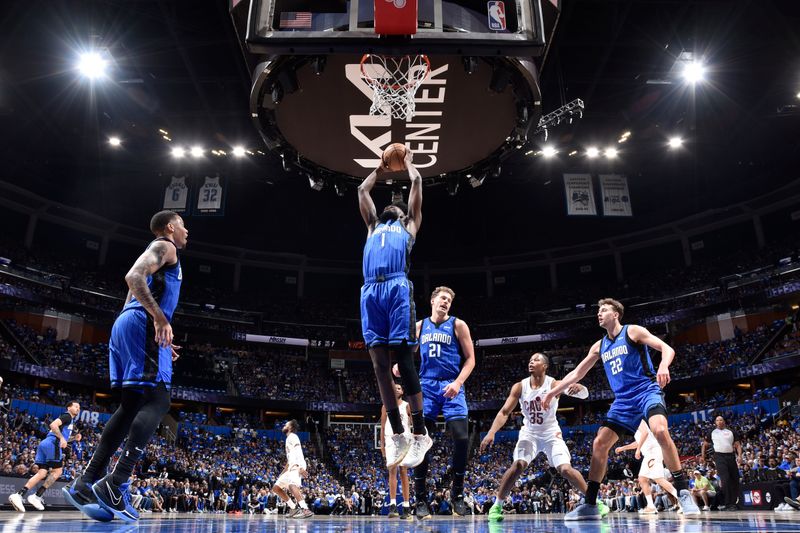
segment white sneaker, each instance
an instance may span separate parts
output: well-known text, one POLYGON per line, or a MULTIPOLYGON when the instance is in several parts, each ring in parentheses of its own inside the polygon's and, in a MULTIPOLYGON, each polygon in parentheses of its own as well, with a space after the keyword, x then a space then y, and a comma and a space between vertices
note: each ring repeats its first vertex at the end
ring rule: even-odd
POLYGON ((43 499, 35 494, 30 494, 27 499, 28 503, 38 510, 43 512, 45 508, 43 499))
POLYGON ((779 505, 773 510, 776 512, 782 512, 785 510, 785 506, 788 504, 783 503, 779 505))
POLYGON ((693 498, 691 494, 688 490, 684 489, 679 492, 679 503, 683 511, 683 516, 696 516, 700 515, 700 510, 693 498))
POLYGON ((17 493, 9 495, 8 499, 12 506, 18 511, 24 513, 25 511, 24 503, 21 495, 17 493))
POLYGON ((658 514, 658 510, 654 507, 653 507, 648 506, 643 509, 639 509, 639 513, 643 515, 656 515, 658 514))
POLYGON ((704 506, 702 509, 702 511, 710 511, 710 510, 709 506, 704 506))
POLYGON ((391 435, 394 446, 387 448, 386 461, 387 467, 397 466, 407 455, 412 444, 412 437, 405 433, 391 435))
POLYGON ((424 459, 427 452, 432 446, 433 442, 426 429, 426 433, 421 435, 413 435, 413 441, 409 450, 405 457, 401 462, 401 467, 413 468, 419 465, 424 459))

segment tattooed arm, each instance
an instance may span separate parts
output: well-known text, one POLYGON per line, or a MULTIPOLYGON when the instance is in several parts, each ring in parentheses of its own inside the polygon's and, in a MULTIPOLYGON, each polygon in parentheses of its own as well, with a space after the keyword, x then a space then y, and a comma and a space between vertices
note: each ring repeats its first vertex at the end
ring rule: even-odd
POLYGON ((165 241, 156 241, 138 258, 125 277, 130 292, 153 318, 155 329, 155 340, 160 346, 167 347, 171 345, 173 337, 172 328, 160 307, 153 297, 147 285, 147 276, 153 274, 166 264, 173 264, 177 262, 177 252, 175 246, 165 241))

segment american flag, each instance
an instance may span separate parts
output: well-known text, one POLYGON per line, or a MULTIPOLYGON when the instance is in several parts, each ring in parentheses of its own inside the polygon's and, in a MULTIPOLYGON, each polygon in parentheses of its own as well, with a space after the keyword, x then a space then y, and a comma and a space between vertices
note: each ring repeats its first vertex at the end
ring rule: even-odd
POLYGON ((280 15, 280 19, 279 28, 305 28, 310 29, 312 26, 312 12, 282 12, 280 15))

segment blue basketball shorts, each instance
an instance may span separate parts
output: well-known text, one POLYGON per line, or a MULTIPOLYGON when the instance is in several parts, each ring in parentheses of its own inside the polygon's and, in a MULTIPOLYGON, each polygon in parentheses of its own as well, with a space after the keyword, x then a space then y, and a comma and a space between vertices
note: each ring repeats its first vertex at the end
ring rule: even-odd
POLYGON ((666 413, 666 405, 663 393, 656 383, 641 393, 630 398, 622 399, 617 398, 612 403, 608 412, 605 425, 619 433, 619 429, 627 430, 630 434, 634 434, 638 428, 641 421, 646 418, 651 409, 661 407, 666 413))
POLYGON ((370 347, 381 345, 399 345, 405 343, 412 345, 417 345, 415 307, 413 297, 413 285, 410 280, 403 276, 380 282, 366 283, 362 286, 360 304, 361 313, 362 333, 366 344, 370 347))
POLYGON ((462 386, 455 398, 449 399, 443 395, 444 388, 454 380, 444 380, 424 378, 420 378, 420 384, 422 389, 423 399, 423 415, 427 419, 435 420, 442 413, 446 421, 464 419, 468 417, 468 409, 465 394, 464 387, 462 386))
POLYGON ((63 466, 63 458, 59 442, 56 438, 51 436, 46 438, 41 441, 37 448, 34 462, 41 468, 45 468, 49 469, 54 468, 59 468, 63 466))
POLYGON ((162 382, 169 388, 171 387, 172 369, 172 352, 170 347, 160 347, 155 341, 155 331, 152 317, 143 309, 130 309, 121 313, 114 323, 109 344, 109 372, 112 387, 153 387, 162 382))

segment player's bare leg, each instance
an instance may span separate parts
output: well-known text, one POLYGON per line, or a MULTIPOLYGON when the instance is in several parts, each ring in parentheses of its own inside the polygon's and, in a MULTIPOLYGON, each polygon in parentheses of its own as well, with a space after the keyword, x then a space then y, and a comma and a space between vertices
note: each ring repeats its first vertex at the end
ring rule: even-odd
POLYGON ((661 446, 664 462, 673 475, 674 487, 678 492, 679 496, 679 504, 685 515, 699 515, 700 511, 688 490, 688 486, 685 474, 682 469, 679 455, 676 447, 669 433, 667 418, 661 414, 655 414, 649 418, 648 423, 651 431, 661 446))
POLYGON ((586 494, 587 488, 587 484, 582 475, 573 467, 568 462, 557 467, 558 473, 563 477, 577 490, 582 494, 586 494))

